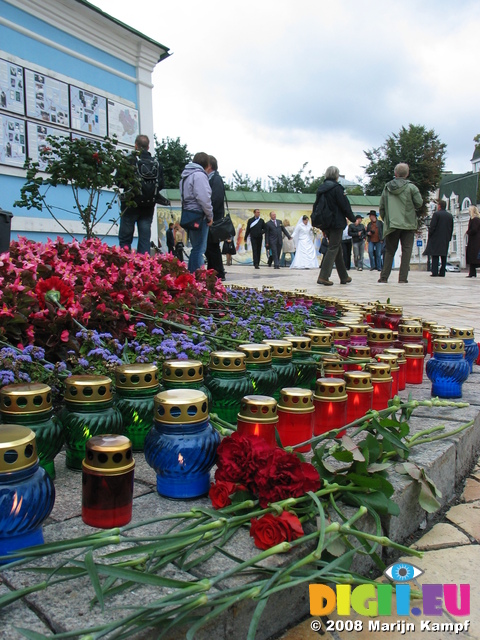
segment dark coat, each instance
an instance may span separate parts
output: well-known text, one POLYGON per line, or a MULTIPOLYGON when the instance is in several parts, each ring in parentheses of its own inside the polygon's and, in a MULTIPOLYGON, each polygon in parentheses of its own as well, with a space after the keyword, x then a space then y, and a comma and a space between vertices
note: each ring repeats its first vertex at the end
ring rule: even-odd
POLYGON ((225 216, 225 190, 224 183, 220 175, 217 171, 213 171, 209 177, 209 182, 212 193, 211 197, 213 213, 213 220, 217 221, 221 219, 225 216))
POLYGON ((453 217, 451 213, 443 209, 435 211, 432 217, 428 233, 428 239, 424 255, 439 256, 447 256, 449 244, 453 233, 453 217))
POLYGON ((468 238, 468 242, 466 250, 466 262, 470 265, 480 266, 480 218, 475 217, 470 219, 467 231, 468 238))
POLYGON ((276 220, 277 226, 273 220, 269 220, 265 226, 265 245, 270 246, 274 244, 281 246, 282 242, 282 234, 290 239, 292 237, 290 235, 283 225, 281 221, 276 220))
POLYGON ((351 222, 355 223, 355 217, 353 213, 347 197, 344 192, 344 188, 338 182, 331 180, 325 180, 323 184, 321 184, 317 191, 317 195, 313 210, 315 209, 317 202, 321 194, 325 194, 326 201, 329 208, 334 214, 334 219, 331 229, 344 229, 346 224, 345 218, 348 218, 351 222))
POLYGON ((265 222, 260 216, 257 223, 251 228, 251 224, 257 219, 253 215, 247 222, 245 237, 245 243, 250 235, 253 238, 260 238, 265 232, 265 222))

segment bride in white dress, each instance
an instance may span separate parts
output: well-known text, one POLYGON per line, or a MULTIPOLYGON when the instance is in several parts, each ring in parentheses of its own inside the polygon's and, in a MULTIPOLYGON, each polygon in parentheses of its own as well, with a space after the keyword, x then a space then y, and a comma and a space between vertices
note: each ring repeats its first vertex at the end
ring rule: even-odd
POLYGON ((290 266, 291 269, 318 269, 318 260, 316 250, 314 244, 314 236, 311 223, 308 216, 304 215, 298 222, 293 233, 293 237, 296 249, 294 258, 290 266))

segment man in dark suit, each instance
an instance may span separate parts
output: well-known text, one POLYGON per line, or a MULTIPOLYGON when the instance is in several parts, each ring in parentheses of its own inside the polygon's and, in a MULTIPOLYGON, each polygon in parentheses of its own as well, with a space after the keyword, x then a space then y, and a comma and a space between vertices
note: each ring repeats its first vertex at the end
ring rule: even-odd
POLYGON ((451 213, 446 210, 446 202, 441 199, 438 203, 438 208, 432 217, 429 228, 427 245, 425 251, 425 255, 432 255, 432 277, 445 277, 448 249, 449 244, 453 233, 453 217, 451 213), (441 258, 441 267, 439 273, 439 258, 441 258))
POLYGON ((291 239, 290 235, 281 222, 276 220, 276 212, 272 211, 270 214, 270 220, 266 223, 265 238, 265 245, 266 249, 271 251, 272 255, 272 261, 269 259, 269 267, 273 260, 274 269, 279 269, 279 259, 282 249, 282 240, 283 242, 282 234, 291 239))
MULTIPOLYGON (((209 159, 212 170, 208 177, 212 193, 211 197, 213 213, 213 221, 216 222, 225 216, 225 187, 222 179, 218 171, 218 164, 216 158, 210 154, 209 159)), ((225 280, 225 273, 219 241, 215 242, 212 238, 210 228, 207 239, 207 245, 205 255, 207 262, 207 268, 215 270, 218 276, 221 280, 225 280)))
POLYGON ((265 232, 265 222, 260 216, 260 209, 254 209, 254 216, 250 218, 247 222, 245 237, 245 246, 250 235, 252 249, 254 269, 259 269, 260 260, 263 235, 265 232))

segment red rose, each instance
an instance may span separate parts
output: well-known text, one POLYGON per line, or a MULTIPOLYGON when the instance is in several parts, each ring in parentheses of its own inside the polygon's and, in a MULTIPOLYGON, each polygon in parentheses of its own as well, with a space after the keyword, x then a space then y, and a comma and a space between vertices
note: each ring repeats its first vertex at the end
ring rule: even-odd
POLYGON ((212 502, 212 506, 216 509, 219 509, 227 506, 231 504, 230 495, 236 491, 236 484, 232 482, 224 482, 220 481, 211 485, 209 492, 209 496, 212 502))
POLYGON ((257 473, 258 468, 264 463, 265 458, 273 450, 263 439, 252 436, 243 436, 235 432, 231 435, 224 438, 218 448, 217 453, 217 469, 215 473, 215 477, 216 481, 222 481, 238 483, 242 484, 250 488, 257 473))
POLYGON ((297 516, 291 513, 285 511, 279 516, 271 514, 267 514, 260 518, 251 520, 250 536, 254 538, 254 543, 256 547, 262 550, 268 549, 282 542, 286 541, 290 542, 304 535, 302 526, 297 516))

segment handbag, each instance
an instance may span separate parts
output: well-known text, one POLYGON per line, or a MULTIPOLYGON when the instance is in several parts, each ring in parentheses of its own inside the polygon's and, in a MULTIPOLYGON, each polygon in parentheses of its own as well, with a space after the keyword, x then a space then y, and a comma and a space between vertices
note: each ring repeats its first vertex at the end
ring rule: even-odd
POLYGON ((204 213, 199 211, 194 211, 182 209, 180 222, 180 226, 187 231, 197 229, 199 228, 204 216, 204 213))
POLYGON ((229 213, 226 213, 224 217, 217 221, 213 222, 209 229, 210 237, 213 242, 219 242, 235 237, 236 232, 232 221, 229 213))

